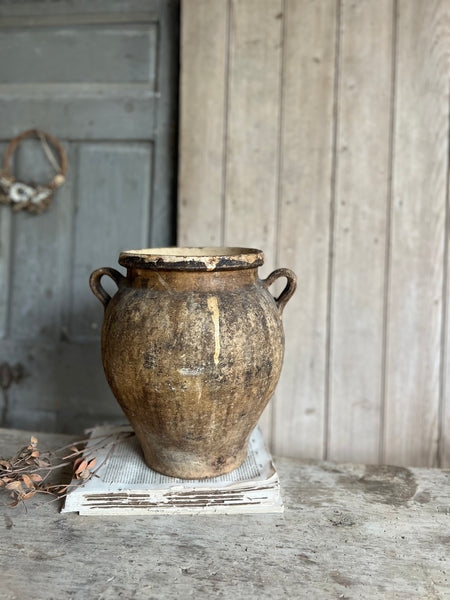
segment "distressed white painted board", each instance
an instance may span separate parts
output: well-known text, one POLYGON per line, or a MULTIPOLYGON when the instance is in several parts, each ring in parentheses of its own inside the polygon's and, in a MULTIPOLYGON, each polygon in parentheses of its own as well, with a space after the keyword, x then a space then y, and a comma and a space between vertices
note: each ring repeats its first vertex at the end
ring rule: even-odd
POLYGON ((295 268, 299 282, 298 288, 283 314, 286 333, 286 351, 284 367, 277 391, 277 399, 274 408, 274 448, 277 453, 285 455, 298 455, 322 458, 324 450, 328 264, 332 158, 336 4, 332 2, 316 2, 287 0, 284 11, 284 56, 282 102, 281 158, 279 213, 279 233, 277 251, 277 266, 295 268))
POLYGON ((219 35, 211 53, 218 68, 215 78, 205 77, 194 103, 188 105, 192 124, 181 121, 180 240, 188 240, 191 227, 196 239, 216 239, 222 227, 228 240, 250 245, 255 238, 269 256, 273 252, 279 266, 291 266, 299 274, 299 290, 285 310, 286 338, 286 364, 278 390, 278 404, 272 424, 277 450, 290 455, 339 457, 344 459, 422 464, 450 464, 448 269, 448 172, 450 7, 447 0, 320 1, 285 0, 281 14, 281 87, 271 79, 278 50, 265 57, 274 27, 262 13, 263 3, 233 2, 230 16, 225 10, 226 1, 203 4, 201 20, 188 0, 183 3, 183 14, 191 32, 197 19, 210 24, 208 37, 190 35, 184 38, 182 71, 188 75, 210 50, 202 41, 219 35), (212 189, 216 211, 223 161, 226 165, 224 212, 205 212, 212 189), (226 125, 225 143, 217 146, 217 161, 207 160, 224 121, 226 125), (229 79, 224 112, 213 108, 222 103, 224 66, 228 62, 229 79), (276 153, 280 141, 278 174, 265 158, 276 153), (274 210, 278 216, 278 234, 267 225, 274 210), (230 23, 230 45, 223 42, 225 19, 230 23), (259 153, 259 133, 263 132, 269 146, 259 153), (197 161, 191 156, 204 142, 205 155, 197 161), (271 203, 274 180, 279 190, 275 208, 271 203), (254 237, 266 218, 267 229, 260 238, 254 237), (281 117, 281 128, 275 131, 276 116, 281 117), (196 131, 195 146, 190 143, 192 131, 196 131), (272 103, 278 89, 278 107, 272 103))
MULTIPOLYGON (((440 412, 438 417, 440 425, 440 435, 438 451, 441 466, 450 467, 450 356, 449 352, 450 346, 450 325, 449 316, 450 282, 449 259, 449 246, 450 242, 449 229, 449 221, 450 215, 449 211, 450 191, 449 176, 449 172, 446 183, 446 211, 444 225, 446 233, 444 256, 444 286, 443 291, 444 295, 443 316, 443 322, 444 332, 442 352, 442 383, 440 412)), ((442 21, 447 40, 450 36, 450 8, 447 3, 447 9, 445 13, 442 17, 442 21)), ((446 60, 443 60, 443 69, 450 72, 450 54, 447 49, 446 60)), ((448 100, 450 106, 450 94, 448 100)))
POLYGON ((155 112, 155 130, 152 137, 154 141, 153 186, 153 199, 150 209, 150 235, 147 241, 147 246, 163 247, 173 245, 176 239, 176 177, 175 166, 177 162, 177 135, 178 131, 177 120, 178 85, 179 71, 179 0, 158 0, 151 8, 148 2, 144 3, 146 10, 154 10, 159 11, 158 27, 158 60, 157 95, 158 99, 155 112))
MULTIPOLYGON (((265 267, 261 269, 262 274, 268 275, 274 267, 277 233, 279 141, 282 28, 282 2, 278 0, 232 0, 230 6, 229 81, 227 113, 225 181, 225 200, 223 220, 224 234, 224 244, 231 246, 244 246, 263 249, 265 253, 265 267)), ((266 439, 270 445, 271 435, 271 404, 269 404, 260 423, 266 439)))
POLYGON ((228 81, 228 48, 229 6, 228 1, 190 0, 182 10, 180 94, 180 122, 179 153, 182 158, 179 169, 178 194, 178 243, 182 246, 220 246, 223 241, 223 215, 225 135, 228 81), (200 39, 204 50, 199 50, 200 39))
POLYGON ((429 466, 437 463, 439 408, 441 385, 441 358, 444 245, 448 173, 449 50, 450 46, 449 4, 445 1, 400 0, 398 7, 397 61, 393 169, 393 187, 387 325, 386 398, 384 443, 384 461, 429 466))
POLYGON ((377 463, 379 459, 383 389, 384 327, 387 209, 389 204, 390 148, 393 55, 392 40, 394 7, 392 0, 342 2, 340 20, 340 50, 338 70, 336 155, 335 175, 330 321, 329 403, 327 453, 336 460, 351 460, 356 457, 363 462, 377 463))
POLYGON ((279 136, 282 24, 281 0, 232 0, 230 20, 229 81, 227 127, 224 240, 227 245, 244 245, 264 249, 266 253, 266 270, 268 274, 273 267, 276 242, 278 187, 279 136), (256 20, 258 27, 254 26, 256 20))

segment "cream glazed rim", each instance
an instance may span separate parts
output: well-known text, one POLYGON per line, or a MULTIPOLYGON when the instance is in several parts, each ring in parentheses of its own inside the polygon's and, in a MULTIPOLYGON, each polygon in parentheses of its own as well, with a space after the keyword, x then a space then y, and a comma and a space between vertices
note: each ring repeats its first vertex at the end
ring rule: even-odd
POLYGON ((120 253, 118 264, 127 268, 173 270, 206 271, 214 271, 255 268, 264 264, 264 252, 258 249, 241 247, 165 247, 163 248, 149 248, 134 250, 127 250, 120 253))

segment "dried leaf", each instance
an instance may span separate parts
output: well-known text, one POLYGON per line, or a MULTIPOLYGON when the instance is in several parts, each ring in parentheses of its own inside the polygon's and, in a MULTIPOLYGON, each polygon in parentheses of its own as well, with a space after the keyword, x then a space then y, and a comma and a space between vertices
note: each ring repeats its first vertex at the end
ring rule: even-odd
POLYGON ((31 455, 33 457, 37 457, 35 458, 39 457, 40 453, 39 450, 36 450, 32 452, 31 455))
POLYGON ((6 489, 13 490, 22 489, 20 481, 14 481, 10 483, 9 483, 6 485, 6 489))
POLYGON ((24 494, 21 494, 20 497, 21 500, 25 500, 35 495, 36 493, 36 491, 34 490, 29 492, 28 492, 24 494))
POLYGON ((38 441, 38 440, 35 436, 31 436, 31 439, 30 440, 32 445, 35 446, 37 445, 38 441))
POLYGON ((80 465, 83 460, 83 458, 82 457, 78 457, 74 462, 73 469, 74 467, 74 472, 78 466, 79 465, 80 465))
POLYGON ((87 467, 88 469, 92 469, 96 464, 97 460, 98 459, 94 458, 88 463, 87 467))
POLYGON ((0 466, 3 466, 6 470, 10 470, 11 469, 11 465, 9 461, 5 460, 0 460, 0 466))
POLYGON ((40 482, 42 481, 42 477, 38 474, 35 473, 30 475, 30 479, 34 482, 40 482))
POLYGON ((24 474, 22 475, 22 479, 28 489, 34 489, 34 485, 31 479, 28 475, 24 474))
POLYGON ((75 475, 77 475, 79 474, 86 469, 87 465, 87 461, 86 460, 82 460, 82 461, 79 465, 75 471, 75 475))

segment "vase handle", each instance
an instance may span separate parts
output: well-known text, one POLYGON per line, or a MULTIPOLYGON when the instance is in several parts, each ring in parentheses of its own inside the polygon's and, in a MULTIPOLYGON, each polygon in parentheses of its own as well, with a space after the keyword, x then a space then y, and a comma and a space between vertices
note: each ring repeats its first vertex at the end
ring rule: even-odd
POLYGON ((104 275, 108 275, 119 286, 122 280, 126 279, 120 272, 112 268, 104 267, 106 268, 100 268, 94 271, 93 272, 90 277, 89 282, 91 289, 94 294, 102 303, 106 309, 111 297, 101 285, 101 279, 104 275))
POLYGON ((285 268, 280 268, 272 272, 266 279, 262 280, 263 286, 267 289, 273 284, 275 280, 281 277, 285 277, 287 280, 287 284, 279 296, 274 299, 281 315, 284 308, 289 299, 291 298, 295 291, 297 286, 297 278, 295 274, 292 270, 285 268))

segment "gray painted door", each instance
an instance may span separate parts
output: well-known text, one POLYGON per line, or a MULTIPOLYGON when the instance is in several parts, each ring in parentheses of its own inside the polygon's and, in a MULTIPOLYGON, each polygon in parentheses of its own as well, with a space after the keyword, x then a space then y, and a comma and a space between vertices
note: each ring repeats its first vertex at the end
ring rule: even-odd
MULTIPOLYGON (((61 140, 68 154, 69 170, 65 185, 57 191, 49 210, 37 216, 23 212, 13 214, 9 206, 0 206, 0 425, 46 431, 76 432, 87 426, 123 418, 105 382, 100 357, 101 306, 89 290, 88 277, 93 268, 115 265, 120 249, 166 245, 172 242, 173 193, 178 50, 178 8, 176 0, 36 0, 32 1, 0 0, 0 149, 3 153, 9 139, 28 128, 40 128, 61 140)), ((21 145, 15 157, 14 174, 23 181, 48 181, 53 174, 38 141, 29 140, 21 145)))

